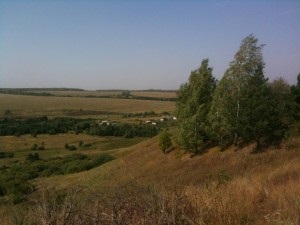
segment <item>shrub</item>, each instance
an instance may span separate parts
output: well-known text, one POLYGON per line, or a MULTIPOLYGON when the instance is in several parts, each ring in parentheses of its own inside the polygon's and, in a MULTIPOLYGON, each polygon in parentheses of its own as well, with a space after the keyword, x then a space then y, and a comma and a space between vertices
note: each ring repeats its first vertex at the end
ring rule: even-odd
POLYGON ((14 157, 14 153, 6 152, 0 152, 0 158, 13 158, 14 157))
POLYGON ((26 195, 28 195, 34 191, 35 189, 34 185, 26 181, 22 181, 14 180, 7 184, 6 190, 7 190, 13 204, 17 204, 25 200, 26 200, 26 195))
POLYGON ((98 156, 90 162, 90 165, 93 167, 95 167, 103 164, 110 161, 116 159, 112 156, 107 154, 103 154, 98 156))
POLYGON ((172 146, 171 135, 168 131, 164 130, 159 134, 159 145, 164 154, 166 154, 166 150, 172 146))
POLYGON ((31 150, 35 151, 36 149, 37 151, 38 145, 37 144, 33 144, 33 147, 32 145, 31 150))
POLYGON ((77 150, 76 146, 72 145, 68 145, 66 142, 65 147, 65 149, 67 149, 71 151, 77 150))
POLYGON ((0 197, 6 195, 6 189, 4 184, 0 183, 0 197))
POLYGON ((69 145, 69 150, 72 151, 77 150, 76 146, 72 145, 70 147, 69 145))
POLYGON ((39 150, 45 150, 45 147, 44 146, 40 146, 36 149, 39 150))
POLYGON ((40 159, 39 156, 39 154, 37 153, 33 153, 35 154, 29 153, 31 154, 28 154, 26 159, 30 161, 36 161, 40 159))
POLYGON ((83 144, 83 147, 91 147, 93 145, 90 143, 87 143, 83 144))

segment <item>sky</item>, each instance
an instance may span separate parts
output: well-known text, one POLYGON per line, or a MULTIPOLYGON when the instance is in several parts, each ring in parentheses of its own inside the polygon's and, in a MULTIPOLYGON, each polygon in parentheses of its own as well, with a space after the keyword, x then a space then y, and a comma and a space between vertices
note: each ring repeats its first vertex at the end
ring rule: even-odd
POLYGON ((108 89, 178 89, 182 83, 187 82, 190 72, 198 67, 203 59, 209 58, 209 64, 213 69, 213 74, 219 81, 238 50, 242 40, 251 33, 258 38, 260 44, 265 44, 263 51, 265 66, 265 76, 272 80, 281 76, 291 84, 296 83, 296 78, 300 71, 300 0, 294 0, 197 0, 155 0, 151 1, 133 0, 114 1, 104 0, 26 0, 0 0, 0 88, 38 87, 60 87, 81 88, 89 90, 108 89))

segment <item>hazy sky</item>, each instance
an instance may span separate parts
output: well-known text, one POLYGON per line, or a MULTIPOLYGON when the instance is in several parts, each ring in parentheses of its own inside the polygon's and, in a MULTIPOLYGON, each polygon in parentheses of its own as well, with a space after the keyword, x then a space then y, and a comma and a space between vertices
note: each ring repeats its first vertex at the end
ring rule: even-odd
POLYGON ((177 89, 181 83, 186 82, 192 69, 196 69, 204 58, 209 58, 215 76, 220 80, 237 50, 243 38, 252 33, 258 38, 261 44, 266 44, 263 51, 266 66, 265 71, 266 76, 272 79, 282 75, 289 83, 296 83, 296 77, 300 72, 300 0, 280 0, 235 1, 225 0, 174 1, 160 0, 150 1, 132 0, 123 1, 69 0, 39 0, 26 1, 0 0, 0 87, 75 87, 87 89, 177 89))

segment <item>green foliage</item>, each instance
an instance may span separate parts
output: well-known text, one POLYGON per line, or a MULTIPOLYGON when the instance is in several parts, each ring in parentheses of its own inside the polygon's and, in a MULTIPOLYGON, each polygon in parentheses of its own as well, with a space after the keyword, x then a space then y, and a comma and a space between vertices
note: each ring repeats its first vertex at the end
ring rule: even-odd
POLYGON ((123 118, 138 117, 144 117, 157 116, 157 114, 153 111, 149 111, 149 112, 133 113, 128 113, 123 115, 123 118))
POLYGON ((90 143, 84 143, 82 146, 86 148, 87 147, 91 147, 93 145, 90 143))
POLYGON ((66 148, 64 149, 67 149, 71 151, 77 150, 76 146, 74 145, 70 145, 66 143, 64 147, 66 148))
POLYGON ((36 151, 39 150, 37 151, 45 150, 45 148, 43 144, 40 146, 36 145, 38 144, 33 144, 33 146, 31 148, 32 151, 36 151))
POLYGON ((152 137, 158 134, 158 130, 159 129, 154 126, 146 124, 138 124, 122 123, 118 123, 120 124, 99 125, 101 126, 96 125, 92 127, 89 131, 89 134, 93 135, 106 136, 113 136, 122 137, 122 136, 130 138, 131 137, 152 137))
POLYGON ((14 157, 14 153, 8 152, 0 152, 0 159, 3 158, 13 158, 14 157))
POLYGON ((166 154, 166 150, 172 146, 171 135, 167 130, 164 130, 160 132, 159 137, 159 146, 163 152, 165 154, 166 154))
POLYGON ((239 50, 236 54, 234 59, 218 85, 214 94, 211 110, 209 114, 210 121, 213 133, 218 142, 221 147, 225 147, 233 143, 235 144, 247 142, 253 140, 259 145, 261 140, 264 139, 269 141, 277 139, 278 141, 282 136, 283 132, 276 103, 266 79, 264 76, 264 63, 262 53, 263 45, 258 45, 258 39, 251 34, 243 40, 239 50))
POLYGON ((129 98, 131 96, 131 92, 129 90, 126 90, 122 91, 122 97, 127 98, 129 98))
POLYGON ((34 185, 31 184, 31 183, 25 181, 21 182, 12 182, 8 184, 8 189, 7 187, 8 193, 13 204, 17 204, 22 202, 26 200, 28 195, 34 191, 35 189, 34 185))
POLYGON ((44 116, 40 117, 30 118, 6 118, 0 121, 0 136, 11 135, 16 135, 31 134, 35 136, 39 134, 49 134, 54 135, 58 133, 66 133, 71 130, 75 131, 80 133, 89 129, 91 120, 80 119, 70 118, 64 118, 58 117, 51 120, 44 116))
MULTIPOLYGON (((58 133, 68 133, 68 131, 75 131, 76 134, 81 133, 88 133, 93 135, 106 136, 117 136, 119 137, 124 136, 129 138, 134 137, 152 137, 158 134, 158 128, 150 125, 142 124, 121 123, 115 124, 104 125, 99 125, 89 119, 61 118, 60 117, 49 120, 47 117, 36 117, 38 118, 19 119, 12 118, 10 119, 6 118, 0 121, 0 136, 11 135, 15 135, 17 136, 25 134, 32 134, 36 135, 41 134, 49 134, 54 135, 58 133)), ((32 150, 43 150, 43 148, 38 149, 38 146, 32 146, 32 150)), ((153 112, 148 112, 143 115, 157 115, 153 112)))
POLYGON ((9 116, 13 115, 11 111, 12 110, 7 109, 6 111, 5 109, 4 116, 9 116))
POLYGON ((45 150, 45 147, 43 146, 38 146, 37 150, 45 150))
POLYGON ((293 100, 293 97, 291 89, 287 81, 281 77, 279 78, 274 80, 270 85, 272 94, 274 98, 280 118, 281 118, 283 126, 288 127, 292 125, 294 121, 294 120, 297 116, 295 115, 300 112, 296 109, 296 104, 293 100))
POLYGON ((300 72, 297 77, 297 84, 292 86, 291 88, 291 92, 293 97, 293 105, 292 109, 294 117, 296 120, 300 121, 300 72))
POLYGON ((211 133, 209 128, 208 113, 210 109, 211 105, 212 98, 216 85, 216 80, 212 74, 212 68, 208 64, 208 59, 204 59, 198 69, 191 72, 188 83, 183 84, 180 88, 178 95, 178 99, 176 105, 176 109, 178 120, 178 141, 181 147, 185 148, 189 151, 196 153, 207 148, 209 143, 211 139, 211 133))
POLYGON ((27 155, 26 159, 30 161, 36 161, 40 159, 39 156, 39 154, 38 153, 34 153, 34 154, 31 153, 27 155))
POLYGON ((15 204, 26 200, 26 196, 35 190, 34 186, 29 181, 37 177, 60 175, 74 173, 89 170, 96 167, 115 159, 113 156, 107 154, 103 154, 92 157, 92 158, 80 153, 72 154, 65 157, 58 157, 47 160, 39 160, 39 156, 38 153, 29 153, 26 158, 28 160, 23 163, 19 163, 15 164, 10 167, 1 167, 0 172, 0 196, 9 196, 10 200, 15 204))

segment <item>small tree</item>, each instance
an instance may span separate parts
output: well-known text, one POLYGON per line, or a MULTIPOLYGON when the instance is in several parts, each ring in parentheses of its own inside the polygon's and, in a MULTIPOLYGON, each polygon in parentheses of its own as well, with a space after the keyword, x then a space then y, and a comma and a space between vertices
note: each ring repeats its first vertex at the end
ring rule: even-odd
POLYGON ((159 145, 164 154, 166 154, 166 150, 172 146, 171 135, 168 131, 164 130, 159 134, 159 145))
POLYGON ((34 153, 34 154, 31 153, 27 155, 27 160, 32 161, 36 161, 40 159, 39 156, 39 154, 38 153, 34 153))
POLYGON ((9 116, 13 115, 11 111, 12 110, 7 109, 6 111, 5 109, 4 116, 9 116))
POLYGON ((129 98, 131 96, 131 92, 129 90, 126 90, 122 91, 122 97, 127 98, 129 98))
POLYGON ((38 146, 37 144, 33 144, 32 148, 30 149, 34 151, 37 150, 38 146))

